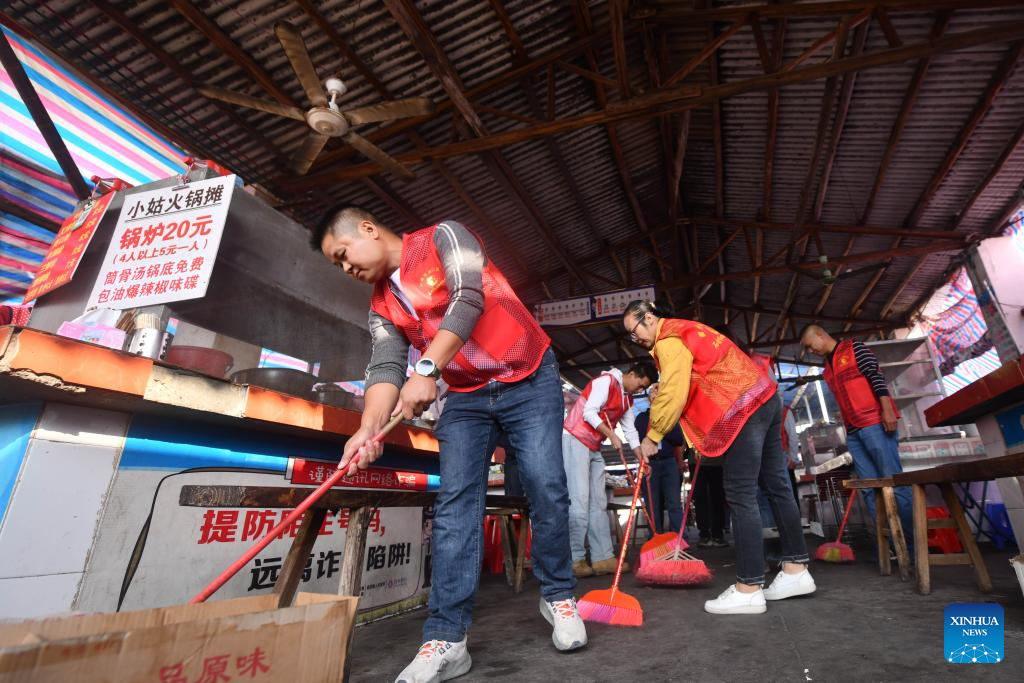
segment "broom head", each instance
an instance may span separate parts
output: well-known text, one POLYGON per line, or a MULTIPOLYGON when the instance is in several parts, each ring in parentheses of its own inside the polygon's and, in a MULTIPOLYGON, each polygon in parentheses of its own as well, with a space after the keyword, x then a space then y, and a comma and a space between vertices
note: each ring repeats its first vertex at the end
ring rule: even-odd
POLYGON ((837 563, 844 563, 853 562, 855 558, 852 549, 848 545, 838 542, 829 542, 819 546, 815 552, 815 559, 828 562, 837 563))
POLYGON ((711 581, 712 577, 710 570, 704 562, 698 559, 688 560, 670 560, 654 561, 640 567, 636 574, 637 580, 646 583, 658 585, 681 586, 701 585, 711 581))
POLYGON ((683 548, 688 547, 685 540, 678 539, 678 534, 674 532, 665 532, 667 533, 657 534, 644 544, 641 548, 639 563, 641 567, 646 563, 653 561, 658 558, 675 549, 676 545, 677 539, 683 544, 683 548))
POLYGON ((602 590, 594 590, 587 593, 576 604, 582 620, 621 626, 641 626, 643 622, 643 611, 638 601, 631 596, 611 588, 602 590))

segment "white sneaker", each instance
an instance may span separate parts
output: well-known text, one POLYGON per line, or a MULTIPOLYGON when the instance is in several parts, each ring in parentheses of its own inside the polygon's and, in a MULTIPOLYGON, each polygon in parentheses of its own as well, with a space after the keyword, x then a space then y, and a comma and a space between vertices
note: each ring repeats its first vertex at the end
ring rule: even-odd
POLYGON ((751 593, 744 593, 737 590, 734 583, 715 599, 706 601, 704 607, 705 611, 714 614, 760 614, 766 612, 766 604, 764 592, 760 588, 756 591, 751 593))
POLYGON ((438 640, 425 641, 414 659, 398 676, 395 683, 438 683, 461 676, 470 670, 472 663, 467 647, 467 638, 457 642, 438 640))
POLYGON ((561 651, 571 651, 585 646, 588 641, 584 623, 579 614, 576 603, 574 598, 551 602, 540 598, 540 612, 553 627, 552 640, 556 648, 561 651))
POLYGON ((779 600, 796 596, 813 594, 816 590, 816 585, 808 570, 804 570, 797 574, 788 574, 783 571, 779 572, 768 588, 763 591, 765 600, 779 600))

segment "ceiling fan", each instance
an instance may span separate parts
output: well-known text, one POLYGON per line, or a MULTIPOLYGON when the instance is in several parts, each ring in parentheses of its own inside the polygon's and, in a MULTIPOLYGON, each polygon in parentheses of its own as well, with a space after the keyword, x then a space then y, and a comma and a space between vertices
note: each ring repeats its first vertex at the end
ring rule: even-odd
POLYGON ((347 91, 345 84, 337 77, 327 78, 322 87, 300 32, 290 23, 280 22, 275 25, 275 33, 312 107, 304 112, 298 108, 206 85, 198 86, 199 92, 208 97, 241 106, 304 122, 312 129, 291 158, 291 167, 297 174, 305 174, 331 137, 339 138, 370 159, 380 164, 391 173, 407 179, 415 177, 412 172, 373 143, 352 130, 354 126, 426 115, 433 112, 434 106, 429 98, 417 97, 383 102, 373 105, 342 110, 337 102, 347 91))

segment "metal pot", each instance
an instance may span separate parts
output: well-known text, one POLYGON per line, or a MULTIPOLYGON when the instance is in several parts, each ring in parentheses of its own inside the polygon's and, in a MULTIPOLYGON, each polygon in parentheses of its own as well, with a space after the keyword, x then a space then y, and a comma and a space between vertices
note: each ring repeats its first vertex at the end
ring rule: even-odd
POLYGON ((330 385, 324 385, 314 392, 318 402, 335 407, 344 408, 358 412, 362 412, 364 408, 364 397, 355 395, 336 386, 330 385))
POLYGON ((230 378, 233 383, 253 385, 312 400, 313 386, 321 380, 313 374, 292 369, 284 368, 253 368, 233 373, 230 378))

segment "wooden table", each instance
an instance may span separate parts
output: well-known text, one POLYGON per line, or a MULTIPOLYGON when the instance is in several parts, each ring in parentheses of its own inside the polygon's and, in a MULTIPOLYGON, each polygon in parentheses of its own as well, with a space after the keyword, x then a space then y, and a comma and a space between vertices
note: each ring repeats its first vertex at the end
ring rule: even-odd
MULTIPOLYGON (((959 461, 925 469, 895 474, 890 478, 866 480, 850 480, 843 483, 852 488, 874 489, 884 508, 897 550, 897 557, 901 558, 897 534, 901 540, 903 535, 892 492, 892 486, 910 486, 912 491, 915 558, 918 591, 923 594, 930 594, 930 565, 971 565, 979 590, 986 593, 992 590, 991 580, 958 498, 953 488, 953 483, 966 483, 1008 477, 1024 476, 1024 452, 993 458, 959 461), (955 528, 966 553, 929 554, 927 532, 935 528, 955 528), (952 517, 945 519, 927 519, 925 487, 929 485, 938 486, 952 517)), ((882 543, 882 514, 876 510, 876 526, 878 530, 880 563, 884 568, 888 566, 887 554, 882 543)), ((900 560, 902 576, 903 561, 900 560)))
MULTIPOLYGON (((291 606, 308 557, 327 512, 346 508, 350 510, 346 540, 342 557, 338 594, 359 596, 367 531, 373 510, 382 507, 426 507, 434 504, 437 492, 338 489, 331 490, 310 507, 301 521, 274 588, 279 607, 291 606)), ((298 487, 203 485, 187 485, 182 487, 178 505, 197 507, 267 508, 294 508, 314 489, 298 487)), ((517 593, 522 589, 528 522, 528 503, 525 497, 487 495, 487 514, 497 515, 502 519, 506 580, 517 593), (512 514, 523 515, 518 537, 513 533, 512 514)))

